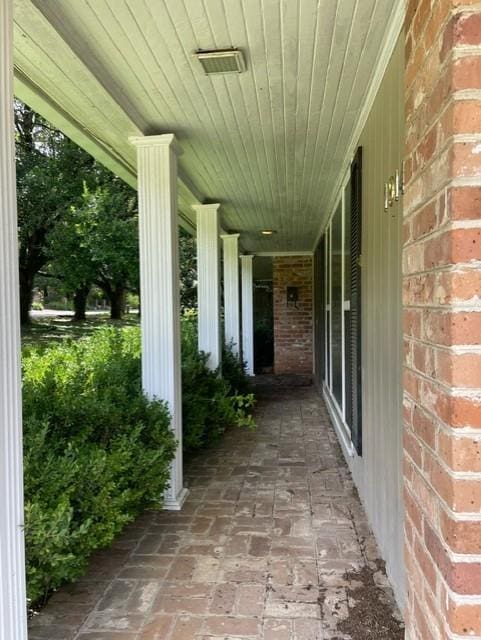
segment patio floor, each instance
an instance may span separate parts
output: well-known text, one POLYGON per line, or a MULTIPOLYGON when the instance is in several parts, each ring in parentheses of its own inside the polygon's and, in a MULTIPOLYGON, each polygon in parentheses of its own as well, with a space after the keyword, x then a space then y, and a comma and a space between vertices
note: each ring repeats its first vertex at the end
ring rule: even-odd
POLYGON ((29 640, 216 640, 229 639, 296 640, 341 639, 350 637, 338 628, 339 622, 349 617, 350 591, 360 585, 355 576, 344 576, 368 564, 388 609, 393 598, 386 579, 376 562, 377 549, 324 407, 313 387, 301 378, 277 379, 266 376, 258 384, 257 430, 252 433, 230 430, 219 446, 188 461, 186 471, 190 495, 182 512, 148 512, 134 522, 111 548, 96 554, 86 578, 55 593, 43 611, 31 621, 29 640))

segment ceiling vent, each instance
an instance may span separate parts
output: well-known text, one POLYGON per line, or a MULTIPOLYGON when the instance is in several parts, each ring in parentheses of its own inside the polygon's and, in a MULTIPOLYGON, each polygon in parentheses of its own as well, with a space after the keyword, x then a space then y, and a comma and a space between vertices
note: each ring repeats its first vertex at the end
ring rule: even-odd
POLYGON ((199 61, 206 75, 218 74, 239 73, 245 71, 246 67, 243 55, 241 51, 237 49, 228 49, 224 50, 197 51, 195 55, 199 61))

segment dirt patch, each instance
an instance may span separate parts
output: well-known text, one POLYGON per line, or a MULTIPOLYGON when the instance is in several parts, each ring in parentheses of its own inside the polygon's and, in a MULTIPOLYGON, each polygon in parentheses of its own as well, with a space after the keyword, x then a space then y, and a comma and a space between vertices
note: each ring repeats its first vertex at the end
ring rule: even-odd
POLYGON ((343 578, 354 585, 347 588, 348 602, 348 617, 338 622, 338 630, 356 640, 404 640, 404 625, 388 588, 384 563, 379 560, 375 563, 365 565, 358 571, 347 572, 343 578))

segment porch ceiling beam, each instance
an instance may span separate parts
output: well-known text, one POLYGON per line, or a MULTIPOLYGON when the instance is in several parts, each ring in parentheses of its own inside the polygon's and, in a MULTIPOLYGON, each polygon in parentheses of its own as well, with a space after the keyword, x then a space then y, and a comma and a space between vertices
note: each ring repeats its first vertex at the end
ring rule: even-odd
POLYGON ((20 375, 20 349, 18 281, 17 228, 14 145, 12 104, 13 100, 12 19, 12 0, 3 0, 0 4, 0 230, 0 497, 1 504, 0 525, 0 640, 27 640, 25 579, 22 444, 20 375))
MULTIPOLYGON (((143 136, 148 125, 133 113, 126 110, 97 78, 94 73, 75 52, 74 47, 61 36, 34 3, 27 0, 15 0, 15 39, 22 42, 22 52, 16 51, 14 70, 14 94, 50 122, 107 168, 120 177, 133 188, 137 188, 136 156, 127 139, 133 136, 143 136), (42 88, 28 77, 27 65, 34 65, 43 73, 45 62, 53 51, 58 59, 65 61, 78 82, 75 95, 59 91, 66 83, 65 73, 62 67, 49 65, 42 88), (62 104, 51 97, 53 87, 56 95, 62 96, 62 104), (36 34, 36 40, 44 45, 43 50, 31 35, 36 34), (119 137, 123 142, 118 144, 119 137)), ((190 234, 195 232, 195 220, 192 214, 192 205, 202 203, 206 198, 195 186, 190 178, 179 167, 178 174, 178 196, 179 222, 190 234)))

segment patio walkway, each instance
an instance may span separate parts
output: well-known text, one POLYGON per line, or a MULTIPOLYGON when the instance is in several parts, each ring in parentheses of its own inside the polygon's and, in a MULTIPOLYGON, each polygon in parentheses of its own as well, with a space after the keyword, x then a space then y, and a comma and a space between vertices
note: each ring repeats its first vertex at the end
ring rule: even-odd
POLYGON ((386 579, 375 564, 377 550, 324 407, 314 389, 298 379, 280 380, 266 376, 258 387, 257 429, 253 434, 232 429, 217 448, 195 458, 186 465, 190 496, 182 512, 146 513, 122 535, 113 547, 96 555, 88 575, 75 585, 64 588, 54 595, 45 609, 32 621, 29 640, 216 640, 229 639, 296 640, 341 639, 351 637, 336 629, 339 621, 348 617, 348 595, 360 582, 343 574, 369 564, 386 603, 392 599, 386 579))

